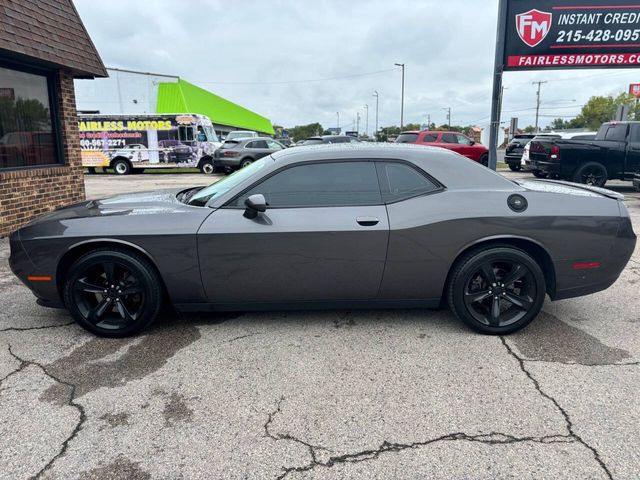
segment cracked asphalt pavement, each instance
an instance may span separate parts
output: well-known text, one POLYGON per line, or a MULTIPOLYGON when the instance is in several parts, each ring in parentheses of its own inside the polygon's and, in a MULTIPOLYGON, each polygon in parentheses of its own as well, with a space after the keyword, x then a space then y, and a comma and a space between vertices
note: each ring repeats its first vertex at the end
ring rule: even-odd
MULTIPOLYGON (((66 312, 37 307, 31 294, 10 273, 7 262, 8 242, 2 239, 0 249, 0 479, 144 479, 205 478, 243 479, 387 478, 519 478, 631 479, 640 477, 640 300, 640 248, 614 287, 595 295, 545 304, 540 317, 525 330, 503 338, 478 335, 467 330, 447 311, 401 310, 203 314, 163 318, 142 337, 101 340, 72 323, 66 312)), ((198 175, 148 175, 130 177, 92 176, 86 179, 89 198, 111 193, 208 182, 212 179, 198 175)), ((611 182, 610 187, 625 194, 636 232, 640 232, 640 195, 621 182, 611 182)))

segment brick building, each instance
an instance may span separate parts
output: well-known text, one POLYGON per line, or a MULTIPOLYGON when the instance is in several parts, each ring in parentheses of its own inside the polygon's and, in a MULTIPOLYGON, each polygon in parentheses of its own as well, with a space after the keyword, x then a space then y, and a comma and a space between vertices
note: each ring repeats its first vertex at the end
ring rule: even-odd
POLYGON ((85 196, 77 123, 73 79, 103 77, 108 74, 71 0, 3 0, 0 4, 0 237, 5 236, 36 216, 60 206, 83 200, 85 196))

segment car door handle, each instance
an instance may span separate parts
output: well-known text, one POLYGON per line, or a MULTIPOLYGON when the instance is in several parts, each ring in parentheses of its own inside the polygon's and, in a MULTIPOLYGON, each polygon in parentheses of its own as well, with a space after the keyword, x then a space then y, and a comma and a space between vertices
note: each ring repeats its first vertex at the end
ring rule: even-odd
POLYGON ((361 216, 356 218, 357 223, 363 226, 373 226, 379 223, 379 219, 376 217, 365 216, 361 216))

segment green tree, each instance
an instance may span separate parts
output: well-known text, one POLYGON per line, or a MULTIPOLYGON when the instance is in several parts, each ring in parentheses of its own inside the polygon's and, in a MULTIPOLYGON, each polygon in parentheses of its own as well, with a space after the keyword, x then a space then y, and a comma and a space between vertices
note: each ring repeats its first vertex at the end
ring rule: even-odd
POLYGON ((322 135, 325 130, 320 124, 316 122, 316 123, 307 124, 307 125, 296 126, 288 129, 289 135, 294 141, 299 141, 313 136, 322 135))

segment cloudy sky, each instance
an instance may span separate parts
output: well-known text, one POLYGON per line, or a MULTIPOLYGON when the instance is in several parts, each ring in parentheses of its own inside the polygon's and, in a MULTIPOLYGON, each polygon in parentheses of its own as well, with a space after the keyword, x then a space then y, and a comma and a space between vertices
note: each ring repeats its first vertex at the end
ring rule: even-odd
MULTIPOLYGON (((365 103, 369 105, 369 131, 373 131, 375 114, 374 89, 379 92, 379 126, 399 124, 401 75, 394 63, 406 63, 406 74, 404 122, 425 122, 427 113, 436 124, 446 123, 446 108, 451 107, 452 124, 488 126, 489 120, 497 9, 497 0, 382 1, 262 0, 227 1, 133 0, 73 0, 105 64, 112 67, 176 75, 270 118, 274 124, 290 126, 318 121, 326 128, 337 125, 336 112, 340 112, 341 127, 350 127, 359 111, 362 118, 361 131, 366 123, 365 103)), ((547 125, 555 116, 574 116, 591 95, 617 94, 628 89, 629 83, 640 82, 640 74, 630 70, 580 70, 574 71, 515 72, 504 75, 503 121, 517 115, 521 126, 534 123, 536 89, 530 82, 541 80, 549 82, 542 86, 541 126, 547 125)))

